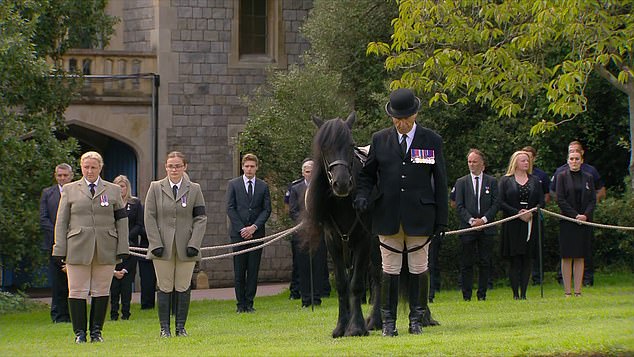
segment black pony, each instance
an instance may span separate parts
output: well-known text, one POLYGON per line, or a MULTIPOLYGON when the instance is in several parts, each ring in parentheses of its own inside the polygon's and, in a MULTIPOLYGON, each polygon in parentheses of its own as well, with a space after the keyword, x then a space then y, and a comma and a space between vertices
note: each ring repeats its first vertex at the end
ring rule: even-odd
POLYGON ((313 120, 319 128, 313 140, 313 156, 314 164, 311 182, 307 193, 305 227, 312 248, 316 245, 323 233, 334 265, 339 307, 337 324, 332 333, 333 337, 368 335, 368 329, 381 329, 381 319, 379 307, 379 283, 372 284, 371 298, 372 308, 367 323, 363 319, 361 300, 365 293, 365 282, 368 272, 374 282, 380 281, 380 255, 377 238, 370 233, 371 226, 368 213, 358 214, 352 205, 356 191, 356 182, 362 163, 356 154, 351 129, 357 115, 353 112, 344 120, 337 118, 325 122, 313 116, 313 120))

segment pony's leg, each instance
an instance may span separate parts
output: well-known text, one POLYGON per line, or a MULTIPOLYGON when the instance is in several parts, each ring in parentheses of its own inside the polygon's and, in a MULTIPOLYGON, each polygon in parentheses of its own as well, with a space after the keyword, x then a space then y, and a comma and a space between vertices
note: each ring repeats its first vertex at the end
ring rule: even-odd
POLYGON ((370 247, 370 258, 369 267, 371 299, 370 301, 371 309, 366 320, 366 328, 369 330, 382 330, 382 322, 380 310, 381 303, 380 296, 381 273, 382 273, 380 249, 379 250, 378 237, 373 236, 368 238, 372 243, 370 247))
POLYGON ((369 251, 370 243, 365 236, 361 237, 357 236, 355 241, 357 243, 353 250, 353 267, 352 278, 350 284, 351 293, 349 298, 350 314, 350 320, 345 332, 345 336, 366 336, 368 334, 361 307, 361 297, 364 293, 365 287, 364 281, 369 263, 369 251))
POLYGON ((338 295, 338 304, 339 308, 338 315, 337 324, 332 333, 333 338, 343 337, 350 317, 348 302, 349 291, 348 280, 345 264, 343 259, 341 243, 337 240, 336 242, 330 235, 326 235, 326 239, 327 247, 333 261, 336 287, 338 295))

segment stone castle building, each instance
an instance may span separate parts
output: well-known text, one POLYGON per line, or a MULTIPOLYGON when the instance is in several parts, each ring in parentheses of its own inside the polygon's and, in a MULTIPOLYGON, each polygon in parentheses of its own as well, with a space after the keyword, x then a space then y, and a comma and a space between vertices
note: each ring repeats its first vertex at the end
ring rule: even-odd
MULTIPOLYGON (((126 174, 131 179, 134 193, 143 199, 151 181, 165 177, 164 158, 168 151, 180 150, 189 157, 188 173, 192 180, 201 184, 205 198, 208 221, 203 247, 228 244, 225 192, 228 180, 241 174, 238 139, 247 119, 247 109, 241 100, 264 82, 266 69, 270 67, 285 69, 289 64, 298 63, 308 44, 299 34, 299 28, 313 6, 310 0, 109 0, 108 12, 120 19, 110 43, 104 49, 74 49, 65 54, 63 66, 80 70, 87 76, 81 98, 73 102, 65 113, 70 135, 78 139, 83 150, 98 150, 105 158, 103 177, 109 180, 120 174, 126 174)), ((283 240, 266 247, 263 254, 260 275, 260 282, 286 280, 290 278, 290 246, 283 240)), ((233 282, 232 258, 202 261, 200 268, 208 274, 210 287, 231 286, 233 282)))

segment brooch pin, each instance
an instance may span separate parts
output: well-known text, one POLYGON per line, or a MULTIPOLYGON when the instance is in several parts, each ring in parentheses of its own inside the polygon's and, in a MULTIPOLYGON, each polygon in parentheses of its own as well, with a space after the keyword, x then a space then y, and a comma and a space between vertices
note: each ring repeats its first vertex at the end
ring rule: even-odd
POLYGON ((106 194, 104 194, 100 196, 100 205, 103 207, 107 207, 109 206, 108 197, 106 194))
POLYGON ((485 186, 485 194, 489 194, 490 192, 490 188, 489 186, 485 186))
POLYGON ((183 195, 181 199, 181 205, 184 209, 187 205, 187 200, 186 195, 183 195))

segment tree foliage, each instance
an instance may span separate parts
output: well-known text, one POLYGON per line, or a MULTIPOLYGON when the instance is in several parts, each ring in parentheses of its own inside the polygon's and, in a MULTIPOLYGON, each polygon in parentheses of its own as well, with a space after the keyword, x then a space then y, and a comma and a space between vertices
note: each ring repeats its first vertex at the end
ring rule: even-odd
MULTIPOLYGON (((587 97, 585 90, 591 73, 595 71, 613 86, 627 95, 633 104, 634 92, 634 79, 632 49, 634 42, 634 27, 633 4, 630 0, 612 1, 505 1, 487 2, 472 0, 454 1, 398 0, 399 16, 392 21, 394 32, 390 43, 378 41, 369 43, 367 52, 387 56, 385 63, 386 69, 400 71, 400 78, 391 83, 393 87, 411 87, 420 92, 430 93, 429 103, 465 103, 472 101, 489 106, 501 116, 513 117, 528 108, 536 95, 544 95, 548 100, 548 112, 536 120, 531 133, 553 130, 558 124, 553 117, 566 121, 587 110, 587 97)), ((630 126, 634 125, 634 113, 630 111, 630 126)), ((633 161, 631 156, 630 169, 634 170, 633 161)), ((629 137, 630 147, 634 137, 629 137)))
MULTIPOLYGON (((77 143, 73 140, 59 141, 54 134, 64 130, 63 113, 81 84, 79 80, 69 77, 64 71, 49 64, 46 59, 61 55, 64 49, 77 43, 69 33, 94 33, 95 23, 102 23, 107 16, 103 12, 105 5, 103 1, 86 2, 53 0, 15 0, 11 1, 0 1, 0 91, 0 167, 0 221, 0 261, 3 266, 27 269, 41 259, 41 233, 39 227, 39 198, 42 188, 52 184, 54 167, 61 162, 73 163, 71 155, 77 143), (89 14, 81 11, 70 11, 64 14, 57 12, 70 6, 83 7, 92 4, 96 6, 89 14)), ((97 36, 88 37, 88 42, 94 42, 97 36)))

